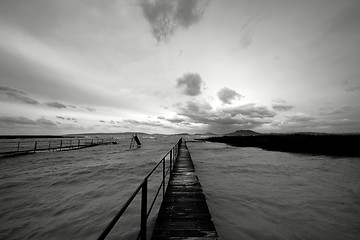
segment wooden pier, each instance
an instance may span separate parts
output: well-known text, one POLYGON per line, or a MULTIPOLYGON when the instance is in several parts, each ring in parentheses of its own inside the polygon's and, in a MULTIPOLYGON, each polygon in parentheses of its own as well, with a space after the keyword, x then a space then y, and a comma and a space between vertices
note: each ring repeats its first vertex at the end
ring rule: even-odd
POLYGON ((208 208, 203 190, 195 171, 193 163, 188 149, 184 141, 182 141, 179 148, 179 152, 172 171, 166 193, 160 208, 152 236, 152 239, 192 239, 202 240, 219 239, 208 208))

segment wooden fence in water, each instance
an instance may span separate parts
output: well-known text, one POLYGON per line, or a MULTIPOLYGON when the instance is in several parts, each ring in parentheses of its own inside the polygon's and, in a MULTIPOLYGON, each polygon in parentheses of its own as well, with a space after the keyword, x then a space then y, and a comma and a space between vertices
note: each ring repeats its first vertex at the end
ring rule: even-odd
POLYGON ((52 151, 65 151, 78 149, 108 144, 116 144, 117 142, 113 139, 105 139, 95 138, 91 139, 87 138, 74 138, 72 139, 57 139, 45 140, 25 141, 27 140, 19 141, 15 141, 1 142, 0 155, 12 155, 33 153, 37 152, 52 151))

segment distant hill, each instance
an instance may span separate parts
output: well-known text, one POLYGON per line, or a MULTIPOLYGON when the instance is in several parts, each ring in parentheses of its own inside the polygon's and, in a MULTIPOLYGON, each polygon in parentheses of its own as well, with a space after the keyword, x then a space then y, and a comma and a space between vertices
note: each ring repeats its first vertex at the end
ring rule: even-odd
POLYGON ((187 135, 191 135, 188 133, 181 133, 177 134, 172 134, 175 136, 187 135))
POLYGON ((207 133, 197 133, 193 135, 217 135, 217 134, 209 132, 207 133))
POLYGON ((251 130, 238 130, 236 131, 231 133, 225 134, 223 135, 226 136, 251 136, 260 135, 262 134, 251 130))

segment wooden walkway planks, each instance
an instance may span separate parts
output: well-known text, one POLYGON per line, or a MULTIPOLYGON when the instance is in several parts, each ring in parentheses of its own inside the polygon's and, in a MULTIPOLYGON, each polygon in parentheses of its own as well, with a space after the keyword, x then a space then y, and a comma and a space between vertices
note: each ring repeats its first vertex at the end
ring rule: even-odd
POLYGON ((202 240, 209 239, 218 239, 217 233, 209 211, 201 185, 195 172, 194 166, 188 149, 184 141, 181 144, 179 154, 175 163, 171 177, 166 192, 165 197, 160 208, 159 212, 153 233, 152 239, 197 239, 202 240))

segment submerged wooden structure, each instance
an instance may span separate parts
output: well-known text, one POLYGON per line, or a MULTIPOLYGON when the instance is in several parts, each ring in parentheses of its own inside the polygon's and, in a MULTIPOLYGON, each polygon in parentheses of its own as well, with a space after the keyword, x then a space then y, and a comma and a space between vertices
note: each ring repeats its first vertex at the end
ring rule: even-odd
POLYGON ((208 208, 203 190, 195 171, 194 165, 191 158, 189 151, 185 143, 182 142, 178 156, 171 174, 166 193, 159 211, 152 237, 152 239, 216 239, 218 238, 213 221, 208 208))

